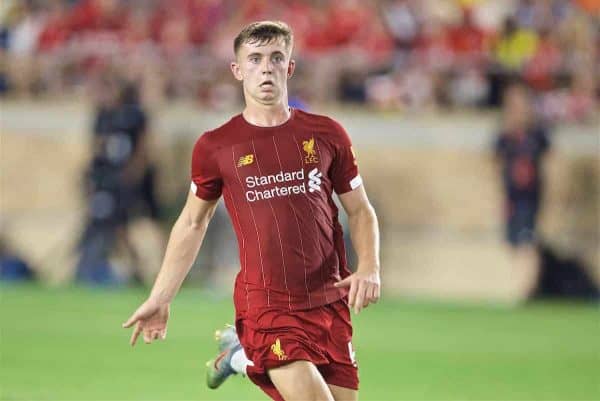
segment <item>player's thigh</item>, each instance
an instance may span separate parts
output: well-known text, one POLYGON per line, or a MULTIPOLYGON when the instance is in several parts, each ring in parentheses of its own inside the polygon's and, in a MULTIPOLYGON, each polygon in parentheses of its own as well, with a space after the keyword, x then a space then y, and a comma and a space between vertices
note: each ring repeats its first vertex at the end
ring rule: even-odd
POLYGON ((327 384, 314 364, 308 361, 301 360, 292 362, 281 367, 270 369, 268 373, 271 380, 283 398, 287 401, 335 401, 335 400, 327 384))
POLYGON ((351 388, 342 387, 330 384, 328 386, 332 394, 335 401, 358 401, 358 390, 350 389, 351 388))

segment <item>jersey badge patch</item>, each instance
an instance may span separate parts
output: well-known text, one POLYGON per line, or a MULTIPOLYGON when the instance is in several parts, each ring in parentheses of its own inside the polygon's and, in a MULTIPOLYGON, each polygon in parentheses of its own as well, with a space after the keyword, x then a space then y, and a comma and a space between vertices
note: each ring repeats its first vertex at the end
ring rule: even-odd
POLYGON ((278 360, 286 360, 287 356, 281 347, 281 344, 279 338, 277 338, 274 344, 271 345, 271 350, 274 355, 277 356, 278 360))
POLYGON ((302 142, 304 152, 306 153, 304 160, 305 164, 313 164, 318 163, 319 160, 318 160, 315 149, 314 150, 315 142, 314 137, 309 140, 306 140, 302 142))

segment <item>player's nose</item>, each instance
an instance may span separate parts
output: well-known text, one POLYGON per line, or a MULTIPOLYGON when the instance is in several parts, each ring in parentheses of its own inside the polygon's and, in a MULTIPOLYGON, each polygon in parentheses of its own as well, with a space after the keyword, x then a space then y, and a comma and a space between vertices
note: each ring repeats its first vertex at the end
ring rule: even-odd
POLYGON ((263 62, 262 68, 263 74, 271 74, 273 70, 273 64, 270 60, 266 59, 263 62))

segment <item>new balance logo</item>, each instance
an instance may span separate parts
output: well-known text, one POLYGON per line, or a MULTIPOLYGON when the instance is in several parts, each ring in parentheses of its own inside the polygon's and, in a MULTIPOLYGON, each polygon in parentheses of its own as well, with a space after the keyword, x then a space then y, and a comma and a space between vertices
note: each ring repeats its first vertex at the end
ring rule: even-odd
POLYGON ((240 167, 252 164, 254 160, 254 156, 253 154, 249 154, 239 158, 237 165, 237 167, 240 167))
POLYGON ((322 174, 323 173, 319 172, 317 168, 315 168, 308 173, 308 177, 309 181, 308 180, 309 192, 311 192, 312 193, 316 191, 320 191, 321 180, 322 174))

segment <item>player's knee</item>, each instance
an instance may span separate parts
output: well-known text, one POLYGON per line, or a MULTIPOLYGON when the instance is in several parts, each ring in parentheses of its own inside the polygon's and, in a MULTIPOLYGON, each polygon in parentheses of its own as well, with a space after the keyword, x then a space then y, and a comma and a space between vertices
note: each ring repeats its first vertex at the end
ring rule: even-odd
POLYGON ((315 401, 335 401, 327 385, 315 365, 307 361, 295 361, 283 366, 272 369, 268 372, 271 379, 278 391, 286 401, 298 401, 302 400, 315 401))

